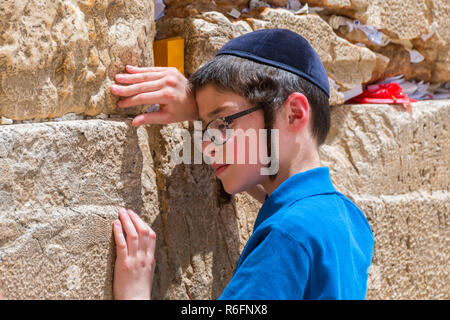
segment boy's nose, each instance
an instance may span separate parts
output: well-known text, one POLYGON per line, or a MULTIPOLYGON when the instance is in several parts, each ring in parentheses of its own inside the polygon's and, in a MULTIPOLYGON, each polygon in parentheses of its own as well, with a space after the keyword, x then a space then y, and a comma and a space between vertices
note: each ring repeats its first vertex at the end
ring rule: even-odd
POLYGON ((207 156, 210 157, 214 157, 215 153, 215 148, 211 141, 202 141, 202 153, 207 156))

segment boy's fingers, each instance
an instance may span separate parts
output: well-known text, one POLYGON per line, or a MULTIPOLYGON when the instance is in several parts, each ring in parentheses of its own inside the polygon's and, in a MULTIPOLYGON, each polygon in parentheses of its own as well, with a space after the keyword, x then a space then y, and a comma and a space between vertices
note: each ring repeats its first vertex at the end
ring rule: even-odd
POLYGON ((128 210, 129 215, 139 235, 139 250, 146 251, 149 245, 150 241, 151 230, 149 226, 133 211, 132 210, 128 210))
POLYGON ((159 72, 166 71, 170 68, 166 67, 139 67, 128 65, 126 67, 126 71, 130 73, 134 73, 151 72, 159 72))
POLYGON ((144 73, 126 74, 116 74, 115 79, 116 82, 126 84, 140 83, 142 82, 158 80, 164 77, 166 73, 160 72, 142 72, 144 73))
POLYGON ((167 103, 167 99, 165 96, 164 90, 158 90, 160 91, 142 93, 133 96, 122 100, 118 101, 117 105, 121 108, 125 108, 137 106, 142 105, 161 104, 165 104, 167 103))
POLYGON ((119 215, 121 222, 126 234, 126 241, 127 245, 128 253, 129 256, 133 256, 136 254, 138 247, 139 237, 138 239, 138 234, 129 216, 124 208, 119 209, 119 215))
POLYGON ((127 97, 135 95, 142 93, 156 91, 161 89, 164 85, 163 81, 161 80, 157 80, 155 81, 149 81, 142 83, 133 84, 126 86, 117 85, 115 84, 111 85, 111 92, 116 95, 124 97, 127 97))
POLYGON ((123 233, 122 226, 120 222, 120 220, 115 220, 114 223, 113 228, 116 246, 117 256, 122 259, 126 257, 127 255, 127 246, 125 238, 123 233))
POLYGON ((167 111, 161 110, 161 111, 145 113, 137 116, 133 119, 132 124, 135 127, 146 124, 165 124, 173 122, 176 122, 170 120, 170 115, 167 111))

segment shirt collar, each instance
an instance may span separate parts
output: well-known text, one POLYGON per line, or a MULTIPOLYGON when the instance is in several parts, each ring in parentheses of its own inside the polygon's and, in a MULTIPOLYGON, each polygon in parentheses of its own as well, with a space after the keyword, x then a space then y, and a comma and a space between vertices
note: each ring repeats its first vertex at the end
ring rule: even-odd
POLYGON ((336 191, 331 181, 328 167, 317 167, 306 171, 297 173, 296 173, 284 181, 274 190, 270 196, 266 195, 266 199, 259 212, 254 225, 254 230, 264 221, 276 212, 285 207, 287 207, 296 201, 314 195, 330 193, 335 193, 336 191))

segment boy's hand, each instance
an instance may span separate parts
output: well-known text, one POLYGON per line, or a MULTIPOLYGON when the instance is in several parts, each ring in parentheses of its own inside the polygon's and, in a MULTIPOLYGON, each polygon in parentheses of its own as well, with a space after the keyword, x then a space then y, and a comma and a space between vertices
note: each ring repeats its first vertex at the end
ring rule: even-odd
POLYGON ((253 187, 245 191, 261 203, 264 203, 265 201, 265 197, 266 193, 267 193, 265 189, 261 184, 258 184, 253 187))
POLYGON ((160 111, 141 114, 135 117, 132 123, 133 126, 138 126, 144 124, 165 124, 189 120, 195 120, 199 117, 196 102, 190 91, 189 82, 176 68, 166 67, 151 67, 143 68, 131 66, 126 66, 126 70, 129 74, 116 74, 115 81, 123 85, 113 84, 111 87, 111 92, 116 95, 127 98, 123 99, 118 102, 118 107, 123 108, 132 107, 142 105, 160 104, 160 111))
POLYGON ((119 216, 120 220, 115 220, 113 228, 117 251, 117 256, 115 264, 114 272, 113 291, 114 299, 123 300, 139 299, 140 300, 150 300, 152 284, 155 267, 155 260, 154 256, 156 239, 156 234, 146 223, 142 221, 138 215, 131 210, 119 209, 119 216), (126 240, 123 232, 123 228, 126 234, 126 240))

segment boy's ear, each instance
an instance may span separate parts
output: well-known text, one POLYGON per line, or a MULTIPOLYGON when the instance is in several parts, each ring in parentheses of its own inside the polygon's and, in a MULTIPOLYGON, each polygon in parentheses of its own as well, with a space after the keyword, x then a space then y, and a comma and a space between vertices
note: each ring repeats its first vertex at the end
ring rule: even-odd
POLYGON ((287 99, 285 103, 285 111, 286 119, 289 130, 295 132, 300 131, 308 124, 309 118, 310 109, 308 99, 303 94, 298 92, 293 92, 287 99))

